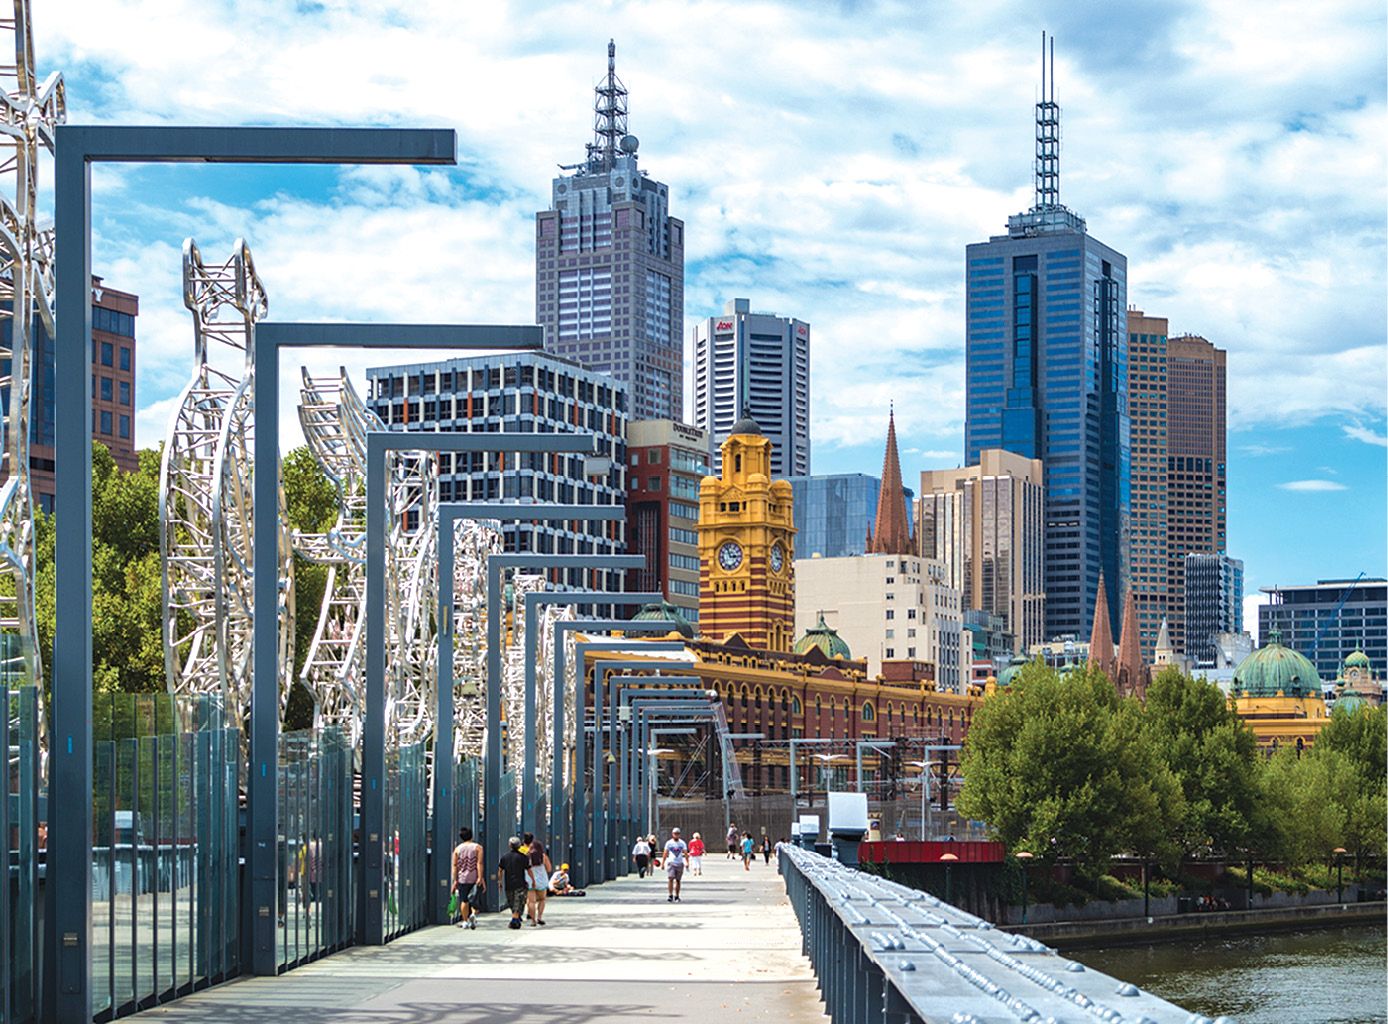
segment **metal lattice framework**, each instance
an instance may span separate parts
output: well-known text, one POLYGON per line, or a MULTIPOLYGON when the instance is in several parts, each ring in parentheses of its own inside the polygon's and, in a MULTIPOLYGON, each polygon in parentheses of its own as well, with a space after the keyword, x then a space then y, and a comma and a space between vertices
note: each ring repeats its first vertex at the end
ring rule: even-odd
POLYGON ((502 551, 503 540, 499 525, 494 521, 459 520, 455 524, 454 610, 453 623, 455 736, 454 758, 481 758, 485 751, 486 729, 486 690, 487 558, 502 551))
MULTIPOLYGON (((166 436, 161 468, 160 517, 167 686, 172 694, 219 694, 245 710, 251 697, 253 501, 251 472, 254 437, 254 326, 269 308, 247 244, 238 239, 226 263, 206 265, 193 239, 186 240, 183 255, 184 302, 194 321, 194 371, 180 398, 166 436), (240 353, 239 373, 212 365, 212 353, 240 353)), ((288 668, 293 660, 293 569, 282 489, 279 494, 280 550, 279 651, 281 708, 287 697, 288 668)))
MULTIPOLYGON (((0 359, 9 372, 0 376, 0 390, 9 394, 4 416, 3 472, 6 478, 0 489, 0 563, 13 580, 13 593, 0 594, 0 630, 19 634, 25 676, 37 680, 40 672, 34 598, 35 560, 29 451, 34 399, 36 334, 40 331, 53 338, 54 235, 52 225, 40 223, 37 197, 40 155, 53 155, 55 126, 65 121, 65 93, 61 73, 52 73, 41 85, 37 82, 28 1, 15 0, 13 19, 0 19, 0 29, 13 33, 14 63, 0 65, 0 177, 6 180, 0 191, 0 319, 7 329, 0 338, 0 359)), ((40 735, 46 735, 40 701, 40 735)))

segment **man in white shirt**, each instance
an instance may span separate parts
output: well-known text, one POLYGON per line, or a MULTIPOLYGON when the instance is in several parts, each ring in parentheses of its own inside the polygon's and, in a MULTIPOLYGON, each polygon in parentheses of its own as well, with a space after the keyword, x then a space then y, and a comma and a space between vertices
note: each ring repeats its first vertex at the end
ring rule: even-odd
POLYGON ((667 902, 679 902, 681 885, 688 845, 681 837, 679 828, 672 828, 671 837, 664 846, 667 881, 667 902))

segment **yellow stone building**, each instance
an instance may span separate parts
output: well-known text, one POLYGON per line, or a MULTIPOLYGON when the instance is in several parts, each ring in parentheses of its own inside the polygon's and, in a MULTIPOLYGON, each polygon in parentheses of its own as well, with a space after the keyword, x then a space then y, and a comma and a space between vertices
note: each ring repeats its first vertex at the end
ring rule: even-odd
POLYGON ((1280 631, 1273 630, 1269 643, 1241 661, 1235 671, 1229 699, 1232 708, 1254 733, 1260 746, 1273 751, 1286 745, 1302 749, 1310 746, 1328 721, 1328 713, 1322 695, 1322 683, 1314 665, 1301 654, 1280 644, 1280 631))
POLYGON ((786 480, 770 481, 771 444, 751 417, 743 416, 722 446, 722 476, 703 478, 700 490, 699 546, 700 562, 699 632, 711 639, 722 642, 737 634, 753 649, 789 653, 794 637, 794 534, 791 485, 786 480))

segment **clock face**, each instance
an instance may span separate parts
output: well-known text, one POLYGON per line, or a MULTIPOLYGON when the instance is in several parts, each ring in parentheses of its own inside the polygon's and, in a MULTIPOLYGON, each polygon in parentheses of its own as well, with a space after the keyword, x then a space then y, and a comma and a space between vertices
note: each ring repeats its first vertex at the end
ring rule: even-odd
POLYGON ((770 566, 773 572, 777 573, 781 573, 784 563, 784 554, 781 545, 778 543, 772 547, 770 554, 770 566))
POLYGON ((727 541, 721 545, 718 551, 718 562, 721 568, 730 572, 735 570, 741 565, 743 556, 741 547, 735 541, 727 541))

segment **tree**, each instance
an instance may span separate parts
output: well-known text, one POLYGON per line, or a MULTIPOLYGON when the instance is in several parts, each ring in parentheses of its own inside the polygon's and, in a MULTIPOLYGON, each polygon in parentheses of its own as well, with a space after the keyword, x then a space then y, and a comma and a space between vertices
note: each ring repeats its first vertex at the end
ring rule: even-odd
POLYGON ((1173 837, 1187 854, 1206 845, 1227 853, 1246 847, 1259 827, 1261 808, 1259 777, 1262 763, 1254 734, 1237 718, 1218 686, 1169 668, 1160 673, 1147 690, 1143 724, 1149 740, 1180 783, 1186 810, 1173 837))
POLYGON ((1050 862, 1061 855, 1073 858, 1084 874, 1099 874, 1113 855, 1126 848, 1145 853, 1163 853, 1163 838, 1183 809, 1180 786, 1145 737, 1136 701, 1120 701, 1109 681, 1099 669, 1087 667, 1062 679, 1039 662, 1023 667, 1011 688, 988 698, 972 719, 961 762, 966 782, 958 803, 962 813, 987 822, 994 834, 1010 848, 1023 848, 1050 862))
POLYGON ((1388 705, 1375 708, 1362 707, 1352 710, 1339 706, 1333 711, 1329 722, 1320 732, 1308 755, 1300 760, 1324 766, 1328 779, 1329 798, 1343 818, 1340 846, 1350 850, 1357 862, 1367 854, 1382 855, 1388 851, 1388 830, 1384 827, 1388 816, 1388 778, 1383 770, 1388 753, 1388 705))
MULTIPOLYGON (((281 472, 288 522, 297 531, 307 533, 324 533, 336 522, 340 507, 338 491, 324 473, 308 446, 299 446, 283 458, 281 472)), ((286 730, 303 729, 312 726, 314 699, 299 680, 298 673, 302 668, 311 643, 328 578, 328 567, 311 562, 296 553, 294 557, 296 617, 295 622, 295 661, 293 678, 285 712, 284 726, 286 730)))

